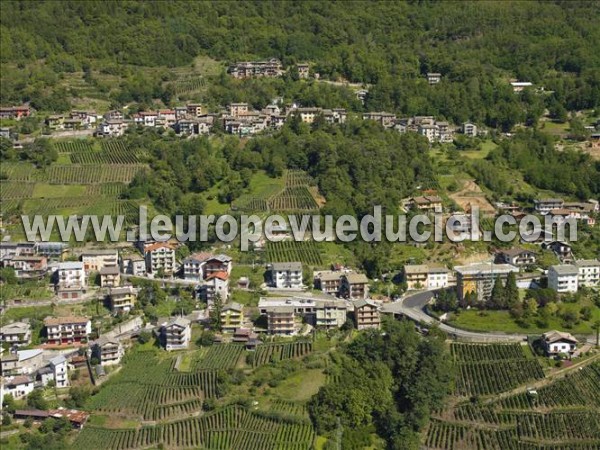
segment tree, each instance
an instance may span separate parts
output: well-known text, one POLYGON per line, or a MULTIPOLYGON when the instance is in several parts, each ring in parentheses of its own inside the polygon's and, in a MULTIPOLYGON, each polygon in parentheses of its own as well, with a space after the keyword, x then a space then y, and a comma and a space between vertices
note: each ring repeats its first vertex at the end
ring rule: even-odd
POLYGON ((152 336, 151 332, 147 331, 142 331, 141 333, 140 331, 138 338, 138 342, 141 344, 145 344, 151 340, 152 336))
POLYGON ((538 310, 538 304, 536 300, 534 299, 529 299, 525 301, 525 305, 524 312, 526 316, 530 317, 536 315, 538 310))
POLYGON ((221 313, 223 305, 222 300, 220 293, 216 293, 214 299, 211 311, 210 312, 210 316, 211 322, 213 329, 220 330, 221 326, 221 313))
POLYGON ((27 396, 27 405, 35 409, 45 410, 48 409, 48 403, 45 398, 43 390, 39 389, 35 389, 27 396))
POLYGON ((505 309, 507 305, 506 298, 506 294, 504 286, 500 276, 497 276, 494 282, 494 286, 493 286, 490 298, 489 303, 490 308, 495 309, 505 309))
POLYGON ((16 405, 14 397, 10 394, 5 394, 3 398, 3 407, 7 412, 13 414, 16 409, 16 405))
POLYGON ((505 295, 506 306, 511 309, 515 305, 520 302, 519 292, 517 286, 516 281, 516 277, 515 273, 511 271, 507 277, 504 296, 505 295))

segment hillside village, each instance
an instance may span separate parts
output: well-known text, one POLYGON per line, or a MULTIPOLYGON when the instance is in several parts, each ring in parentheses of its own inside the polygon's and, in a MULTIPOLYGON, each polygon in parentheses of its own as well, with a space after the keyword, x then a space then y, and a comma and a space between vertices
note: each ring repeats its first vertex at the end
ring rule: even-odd
POLYGON ((600 129, 596 6, 585 3, 466 2, 459 8, 446 2, 239 2, 171 2, 130 4, 23 2, 3 6, 0 108, 0 449, 130 450, 196 448, 220 450, 593 450, 600 446, 600 129), (446 232, 441 239, 402 238, 346 241, 312 223, 299 239, 289 216, 367 218, 378 207, 393 218, 425 217, 446 232), (150 216, 189 217, 254 215, 265 229, 244 250, 241 237, 220 240, 214 226, 201 241, 143 238, 141 208, 150 216), (124 227, 112 241, 96 242, 89 232, 67 242, 54 229, 47 239, 27 240, 25 218, 59 215, 81 225, 87 215, 122 217, 124 227), (511 241, 500 237, 505 231, 518 232, 511 241), (498 230, 499 218, 511 219, 498 230), (275 213, 285 220, 269 222, 275 213))

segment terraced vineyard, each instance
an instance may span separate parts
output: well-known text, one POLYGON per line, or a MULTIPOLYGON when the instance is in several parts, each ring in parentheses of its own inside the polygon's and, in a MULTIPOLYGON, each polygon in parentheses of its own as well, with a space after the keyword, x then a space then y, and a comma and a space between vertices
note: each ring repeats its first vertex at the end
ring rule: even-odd
POLYGON ((75 140, 56 140, 52 141, 54 146, 59 153, 86 153, 94 151, 94 147, 91 141, 80 139, 75 140))
POLYGON ((281 192, 270 199, 269 202, 270 209, 274 211, 313 211, 318 209, 318 205, 315 200, 312 194, 306 186, 300 186, 298 187, 287 187, 281 192))
MULTIPOLYGON (((573 449, 588 450, 600 448, 600 362, 595 362, 587 366, 536 390, 538 394, 521 393, 483 404, 464 401, 437 412, 429 425, 423 443, 425 449, 486 450, 569 450, 573 449)), ((518 348, 513 346, 483 345, 476 346, 455 344, 451 351, 453 358, 463 361, 491 361, 496 351, 499 358, 497 367, 501 366, 503 361, 514 361, 519 359, 518 348)), ((484 384, 502 376, 499 372, 490 372, 484 384)))
POLYGON ((301 241, 303 242, 286 240, 287 241, 273 242, 267 242, 265 254, 265 259, 270 262, 293 262, 298 261, 308 265, 319 266, 323 264, 322 258, 317 244, 313 241, 301 241))
POLYGON ((455 363, 457 375, 456 384, 456 394, 465 396, 476 395, 488 395, 504 391, 529 381, 540 379, 544 377, 543 371, 536 359, 528 359, 519 344, 496 344, 490 345, 468 344, 452 344, 451 350, 455 363))
POLYGON ((176 95, 186 94, 189 93, 196 92, 205 86, 205 79, 200 76, 194 76, 180 79, 174 82, 173 84, 176 95))
POLYGON ((0 172, 4 179, 11 181, 16 181, 25 182, 36 181, 35 177, 36 173, 36 169, 34 165, 29 163, 13 163, 3 162, 0 167, 0 172))
POLYGON ((219 450, 302 450, 311 448, 314 438, 312 427, 308 421, 300 418, 290 421, 269 418, 257 412, 250 412, 242 407, 233 405, 206 415, 153 426, 144 426, 138 429, 118 430, 100 428, 88 425, 81 431, 74 444, 74 449, 110 449, 117 450, 163 446, 169 448, 205 448, 219 450))
POLYGON ((270 363, 275 363, 287 359, 302 357, 312 351, 312 342, 297 342, 293 343, 286 343, 264 344, 257 347, 253 365, 255 367, 270 363))
POLYGON ((146 167, 141 164, 112 164, 110 168, 96 164, 80 165, 72 165, 53 165, 45 169, 40 175, 41 179, 53 184, 92 184, 113 183, 117 182, 124 183, 129 183, 142 168, 146 167))

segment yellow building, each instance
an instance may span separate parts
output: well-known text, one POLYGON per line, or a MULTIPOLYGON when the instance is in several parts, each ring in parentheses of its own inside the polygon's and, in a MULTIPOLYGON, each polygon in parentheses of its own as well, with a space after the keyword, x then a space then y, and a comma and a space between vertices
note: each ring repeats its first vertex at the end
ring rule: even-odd
POLYGON ((233 333, 236 329, 241 328, 244 320, 243 307, 240 303, 233 302, 223 306, 220 316, 221 322, 221 328, 223 332, 229 333, 233 333))

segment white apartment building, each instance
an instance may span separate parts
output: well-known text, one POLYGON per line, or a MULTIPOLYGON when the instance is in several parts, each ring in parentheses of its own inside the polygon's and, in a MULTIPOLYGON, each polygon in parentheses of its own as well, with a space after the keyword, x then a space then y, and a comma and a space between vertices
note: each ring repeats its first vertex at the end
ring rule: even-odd
POLYGON ((54 378, 57 388, 67 387, 69 384, 67 361, 63 355, 59 355, 49 360, 50 366, 54 373, 54 378))
POLYGON ((577 292, 578 288, 579 268, 575 265, 566 264, 562 265, 557 265, 551 266, 548 270, 548 287, 560 293, 577 292))
POLYGON ((118 339, 104 336, 97 340, 93 348, 92 354, 99 360, 102 366, 119 364, 124 354, 124 347, 118 339))
POLYGON ((161 328, 161 336, 163 344, 167 351, 183 349, 187 349, 191 338, 191 321, 182 317, 177 317, 162 325, 161 328))
POLYGON ((63 262, 58 265, 57 275, 59 287, 86 287, 86 275, 83 262, 63 262))
POLYGON ((5 343, 11 346, 17 345, 15 346, 28 345, 31 341, 31 327, 29 323, 21 322, 14 322, 4 326, 0 328, 0 345, 5 343))
POLYGON ((579 260, 574 263, 578 269, 578 286, 591 287, 595 287, 600 285, 600 260, 579 260))
POLYGON ((147 272, 155 274, 161 270, 166 274, 172 274, 175 269, 175 249, 172 244, 165 242, 158 242, 144 246, 144 252, 147 272))
POLYGON ((77 343, 87 339, 87 338, 91 332, 91 322, 88 318, 84 317, 69 316, 69 317, 46 318, 44 322, 46 329, 47 339, 47 343, 56 345, 77 343))
POLYGON ((302 264, 299 262, 287 262, 285 263, 272 263, 269 270, 270 272, 271 286, 280 289, 300 289, 302 286, 302 264))

